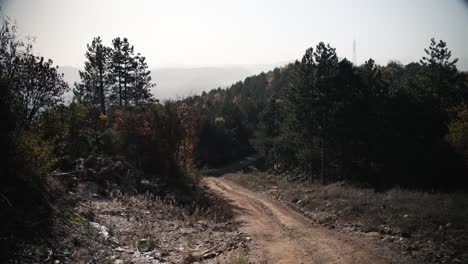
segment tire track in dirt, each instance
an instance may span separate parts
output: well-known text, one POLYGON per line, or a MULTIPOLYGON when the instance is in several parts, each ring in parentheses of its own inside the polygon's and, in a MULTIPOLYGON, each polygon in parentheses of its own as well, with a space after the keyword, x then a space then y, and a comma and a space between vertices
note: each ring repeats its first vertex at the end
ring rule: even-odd
POLYGON ((275 200, 263 195, 248 190, 224 178, 211 178, 204 178, 207 186, 227 199, 233 204, 238 219, 241 223, 241 230, 253 238, 254 246, 252 253, 253 261, 271 263, 391 263, 379 255, 377 247, 368 241, 358 241, 348 238, 343 235, 312 224, 305 217, 275 200))

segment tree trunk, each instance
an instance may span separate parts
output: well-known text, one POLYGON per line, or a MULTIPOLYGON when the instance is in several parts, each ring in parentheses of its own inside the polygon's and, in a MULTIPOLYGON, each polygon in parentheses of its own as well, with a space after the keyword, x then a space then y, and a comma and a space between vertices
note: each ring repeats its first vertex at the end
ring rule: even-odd
POLYGON ((325 151, 324 144, 322 141, 321 152, 321 181, 323 185, 324 181, 324 170, 325 160, 324 155, 325 151))
POLYGON ((119 84, 119 106, 122 107, 122 94, 121 79, 121 74, 119 71, 119 82, 118 80, 119 84))
POLYGON ((104 89, 103 76, 102 72, 100 72, 100 99, 101 113, 105 115, 106 114, 105 99, 104 89))
POLYGON ((127 72, 127 68, 125 65, 124 70, 125 75, 126 73, 126 77, 124 79, 124 103, 126 107, 128 103, 127 102, 127 78, 128 74, 127 72))

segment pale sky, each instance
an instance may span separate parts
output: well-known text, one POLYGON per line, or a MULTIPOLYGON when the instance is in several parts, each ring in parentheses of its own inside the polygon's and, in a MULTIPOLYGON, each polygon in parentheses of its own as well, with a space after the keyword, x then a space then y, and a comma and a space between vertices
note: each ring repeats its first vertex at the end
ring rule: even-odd
POLYGON ((136 0, 131 1, 115 0, 5 0, 2 5, 3 13, 16 20, 20 33, 36 37, 35 50, 38 54, 53 59, 56 64, 82 67, 86 45, 96 36, 101 36, 108 45, 115 36, 127 37, 135 46, 136 50, 146 56, 150 67, 226 65, 235 64, 271 64, 290 61, 301 58, 305 50, 321 41, 327 42, 336 47, 339 57, 352 58, 352 42, 356 38, 358 64, 371 57, 381 64, 391 59, 405 63, 418 60, 422 57, 431 37, 446 40, 455 57, 468 58, 468 5, 462 0, 341 0, 324 1, 288 0, 136 0))

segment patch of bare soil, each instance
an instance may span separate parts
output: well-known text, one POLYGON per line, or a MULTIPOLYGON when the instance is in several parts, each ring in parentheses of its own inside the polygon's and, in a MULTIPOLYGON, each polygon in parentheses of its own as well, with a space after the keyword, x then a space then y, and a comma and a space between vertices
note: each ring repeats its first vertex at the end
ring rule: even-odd
POLYGON ((319 225, 312 224, 307 218, 279 202, 263 194, 256 193, 242 187, 224 178, 205 178, 206 184, 213 190, 228 199, 236 209, 237 216, 241 224, 241 231, 248 235, 251 241, 251 261, 258 263, 401 263, 402 258, 397 258, 390 252, 378 247, 373 238, 363 237, 356 237, 326 229, 319 225))
POLYGON ((375 247, 382 249, 381 255, 385 256, 386 252, 395 252, 390 255, 398 263, 468 263, 468 254, 466 250, 468 246, 468 195, 459 193, 455 194, 427 193, 397 189, 393 189, 383 193, 376 193, 372 189, 360 188, 342 182, 326 185, 287 181, 289 175, 275 175, 253 171, 249 173, 235 173, 227 175, 227 179, 231 180, 249 189, 272 198, 293 209, 309 219, 314 224, 335 232, 361 239, 372 240, 375 247))

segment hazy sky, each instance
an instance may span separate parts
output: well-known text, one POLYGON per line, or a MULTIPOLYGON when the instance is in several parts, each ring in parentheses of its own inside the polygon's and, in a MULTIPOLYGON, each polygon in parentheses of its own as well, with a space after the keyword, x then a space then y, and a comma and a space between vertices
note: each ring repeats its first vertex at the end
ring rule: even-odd
POLYGON ((101 36, 108 45, 115 36, 127 36, 136 49, 146 56, 151 67, 238 64, 267 64, 291 61, 300 58, 308 47, 314 46, 320 41, 328 42, 336 48, 340 57, 352 58, 352 41, 356 38, 358 64, 371 57, 384 64, 391 58, 405 63, 422 57, 431 37, 446 41, 456 57, 468 57, 468 5, 462 0, 393 0, 389 1, 369 0, 316 1, 306 0, 137 0, 130 1, 110 0, 7 0, 3 2, 3 13, 16 20, 21 34, 36 36, 35 52, 50 58, 60 65, 82 66, 86 45, 95 36, 101 36))

